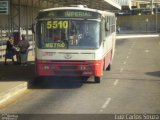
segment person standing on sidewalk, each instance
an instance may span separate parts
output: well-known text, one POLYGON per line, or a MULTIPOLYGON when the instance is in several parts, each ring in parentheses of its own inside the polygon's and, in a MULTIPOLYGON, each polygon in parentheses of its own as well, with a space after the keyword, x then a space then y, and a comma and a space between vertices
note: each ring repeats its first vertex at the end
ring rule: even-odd
POLYGON ((15 64, 14 58, 13 58, 15 54, 15 52, 13 46, 14 40, 12 36, 11 35, 7 41, 6 46, 5 62, 4 63, 5 65, 9 65, 7 63, 7 59, 12 59, 13 64, 15 64))
POLYGON ((25 66, 27 66, 28 53, 28 49, 30 45, 28 40, 26 40, 24 35, 20 36, 22 37, 22 40, 19 41, 18 46, 20 48, 20 52, 21 64, 25 66))

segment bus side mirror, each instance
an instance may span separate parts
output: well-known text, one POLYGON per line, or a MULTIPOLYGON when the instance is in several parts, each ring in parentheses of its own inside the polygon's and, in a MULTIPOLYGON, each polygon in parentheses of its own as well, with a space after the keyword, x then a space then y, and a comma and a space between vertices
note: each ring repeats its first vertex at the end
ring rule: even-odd
POLYGON ((109 31, 109 29, 110 27, 108 22, 106 22, 105 26, 105 30, 108 31, 109 31))
POLYGON ((110 20, 108 16, 106 16, 105 19, 105 31, 109 31, 110 29, 110 23, 109 25, 110 21, 109 23, 110 20))

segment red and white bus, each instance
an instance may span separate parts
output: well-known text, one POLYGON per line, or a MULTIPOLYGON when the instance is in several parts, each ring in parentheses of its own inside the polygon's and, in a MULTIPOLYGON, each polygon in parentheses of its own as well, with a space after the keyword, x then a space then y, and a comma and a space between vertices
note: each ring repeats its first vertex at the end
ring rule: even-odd
POLYGON ((115 49, 116 23, 115 14, 110 12, 97 10, 84 7, 60 7, 56 8, 45 9, 40 11, 37 18, 36 29, 36 44, 35 48, 36 54, 35 53, 36 63, 35 61, 36 67, 36 74, 39 76, 94 76, 94 81, 99 84, 104 70, 110 70, 112 61, 114 54, 115 49))

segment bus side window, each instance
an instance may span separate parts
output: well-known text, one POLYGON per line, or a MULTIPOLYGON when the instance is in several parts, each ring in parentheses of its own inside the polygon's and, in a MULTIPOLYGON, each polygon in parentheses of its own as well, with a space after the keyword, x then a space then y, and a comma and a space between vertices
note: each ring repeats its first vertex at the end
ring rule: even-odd
POLYGON ((105 36, 109 36, 110 34, 110 18, 111 17, 107 16, 105 18, 105 24, 104 22, 105 26, 105 36))

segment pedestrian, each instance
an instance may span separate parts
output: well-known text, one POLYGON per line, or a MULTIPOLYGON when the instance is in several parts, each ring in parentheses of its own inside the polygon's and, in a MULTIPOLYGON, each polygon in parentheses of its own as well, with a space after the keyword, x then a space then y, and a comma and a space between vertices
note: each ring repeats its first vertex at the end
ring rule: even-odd
POLYGON ((120 33, 120 26, 117 26, 117 33, 120 33))
POLYGON ((28 40, 26 40, 24 35, 21 36, 22 39, 19 41, 18 46, 20 49, 20 55, 21 61, 21 65, 27 66, 28 53, 28 49, 30 45, 28 40))
POLYGON ((12 36, 9 36, 9 38, 6 43, 6 49, 5 60, 4 64, 7 65, 9 65, 7 63, 7 59, 12 59, 13 64, 15 64, 14 57, 15 53, 14 48, 13 42, 14 44, 14 40, 12 36))

